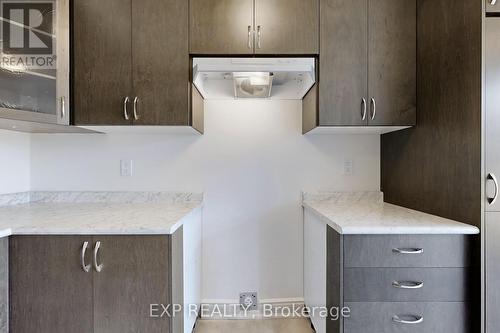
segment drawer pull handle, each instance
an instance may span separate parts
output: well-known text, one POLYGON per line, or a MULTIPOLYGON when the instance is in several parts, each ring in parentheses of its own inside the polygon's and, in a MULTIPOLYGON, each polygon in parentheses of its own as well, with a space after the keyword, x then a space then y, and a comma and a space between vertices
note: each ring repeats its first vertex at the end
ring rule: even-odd
POLYGON ((423 253, 423 249, 421 248, 395 248, 394 247, 393 252, 401 254, 421 254, 423 253))
POLYGON ((405 281, 393 281, 392 286, 396 288, 403 289, 418 289, 422 288, 424 284, 423 282, 405 281))
POLYGON ((403 319, 398 315, 394 315, 392 318, 393 322, 394 322, 402 324, 418 324, 423 322, 423 316, 411 315, 404 316, 404 317, 409 318, 411 317, 413 319, 403 319))

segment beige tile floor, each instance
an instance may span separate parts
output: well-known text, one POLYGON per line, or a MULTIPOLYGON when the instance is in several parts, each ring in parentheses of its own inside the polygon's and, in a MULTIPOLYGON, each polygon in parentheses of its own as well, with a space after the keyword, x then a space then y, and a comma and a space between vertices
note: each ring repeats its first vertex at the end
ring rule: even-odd
POLYGON ((315 332, 311 328, 309 320, 305 319, 266 319, 262 320, 198 320, 194 333, 311 333, 315 332))

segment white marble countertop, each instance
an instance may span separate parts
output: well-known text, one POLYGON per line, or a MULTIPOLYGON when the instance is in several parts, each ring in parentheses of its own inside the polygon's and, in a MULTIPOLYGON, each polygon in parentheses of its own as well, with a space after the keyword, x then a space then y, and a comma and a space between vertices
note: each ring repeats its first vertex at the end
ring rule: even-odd
POLYGON ((79 202, 75 200, 71 202, 65 202, 60 198, 50 202, 43 201, 24 203, 0 207, 0 238, 10 235, 35 234, 55 234, 59 235, 72 234, 171 234, 184 223, 184 220, 201 209, 202 200, 192 200, 188 201, 176 200, 159 201, 129 200, 125 202, 79 202))
POLYGON ((479 230, 477 227, 432 215, 383 202, 381 192, 365 192, 351 193, 333 192, 329 194, 313 195, 304 194, 303 207, 316 215, 341 234, 478 234, 479 230))

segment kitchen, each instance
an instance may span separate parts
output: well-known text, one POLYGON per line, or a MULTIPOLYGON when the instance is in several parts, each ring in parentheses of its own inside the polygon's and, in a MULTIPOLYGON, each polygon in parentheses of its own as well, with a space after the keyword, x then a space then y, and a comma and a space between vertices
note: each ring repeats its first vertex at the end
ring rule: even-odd
POLYGON ((494 124, 498 122, 495 100, 498 43, 495 38, 500 3, 468 0, 452 6, 441 0, 188 0, 57 0, 2 3, 3 55, 16 59, 33 50, 9 50, 5 44, 15 37, 31 41, 50 44, 57 66, 49 68, 3 65, 0 74, 0 173, 0 241, 0 332, 312 332, 497 332, 500 325, 495 316, 500 301, 493 283, 498 275, 496 175, 500 174, 494 124), (266 307, 350 308, 349 317, 264 315, 266 307), (157 318, 150 316, 151 304, 184 304, 183 316, 157 318), (189 313, 189 305, 235 308, 231 315, 189 313), (51 13, 38 21, 25 12, 51 13))

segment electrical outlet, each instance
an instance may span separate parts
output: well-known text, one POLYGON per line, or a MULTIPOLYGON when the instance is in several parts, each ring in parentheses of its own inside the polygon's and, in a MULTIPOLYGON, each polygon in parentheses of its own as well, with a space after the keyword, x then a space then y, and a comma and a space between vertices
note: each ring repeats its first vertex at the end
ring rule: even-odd
POLYGON ((257 310, 258 301, 257 296, 257 292, 241 292, 240 295, 239 299, 240 301, 240 305, 244 308, 248 310, 257 310))
POLYGON ((120 163, 120 172, 121 176, 125 177, 129 177, 132 176, 132 164, 133 166, 132 160, 121 160, 120 163))
POLYGON ((344 175, 349 176, 353 174, 353 161, 351 160, 344 160, 344 175))

